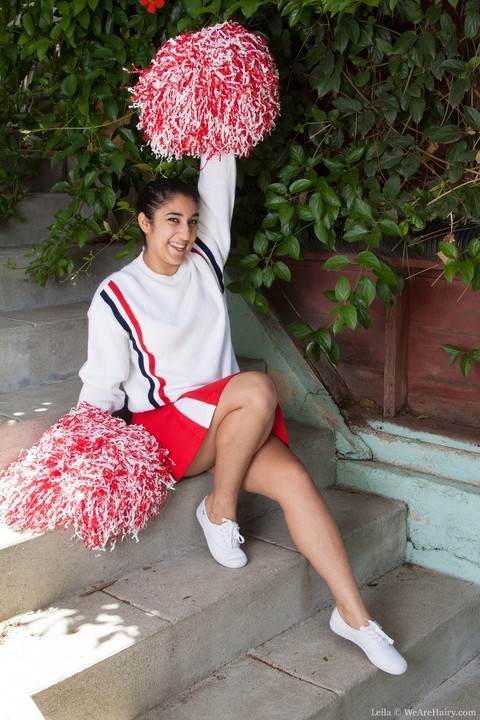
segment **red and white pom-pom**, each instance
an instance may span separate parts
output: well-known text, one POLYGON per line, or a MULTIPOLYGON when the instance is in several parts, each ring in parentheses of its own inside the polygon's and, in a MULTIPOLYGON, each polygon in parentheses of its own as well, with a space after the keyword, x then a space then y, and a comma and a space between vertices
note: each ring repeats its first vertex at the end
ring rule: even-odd
POLYGON ((172 465, 167 453, 142 426, 130 425, 85 402, 81 402, 78 406, 43 433, 40 439, 24 456, 19 458, 0 474, 0 521, 17 529, 42 532, 58 527, 73 528, 75 534, 89 549, 104 549, 108 546, 114 547, 117 537, 124 539, 130 536, 138 540, 138 534, 150 518, 155 517, 165 504, 167 491, 173 484, 170 473, 172 465))
POLYGON ((139 109, 139 124, 154 154, 159 157, 180 159, 184 155, 198 157, 203 154, 208 158, 220 153, 233 153, 239 157, 247 156, 255 145, 270 133, 274 126, 279 113, 279 92, 278 71, 265 40, 234 22, 225 22, 194 32, 181 34, 162 45, 147 70, 139 71, 139 79, 131 91, 132 107, 139 109))

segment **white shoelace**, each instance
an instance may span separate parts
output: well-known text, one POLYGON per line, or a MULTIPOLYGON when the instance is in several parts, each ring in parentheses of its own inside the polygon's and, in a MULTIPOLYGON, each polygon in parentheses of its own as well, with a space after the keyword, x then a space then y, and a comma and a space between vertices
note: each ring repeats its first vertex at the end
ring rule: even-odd
POLYGON ((369 625, 364 629, 362 629, 362 632, 368 633, 369 637, 382 647, 394 644, 394 640, 387 635, 375 621, 370 621, 369 625))
POLYGON ((234 521, 222 518, 222 526, 221 524, 222 534, 226 546, 232 548, 237 548, 239 545, 244 543, 244 538, 239 532, 239 525, 234 521))

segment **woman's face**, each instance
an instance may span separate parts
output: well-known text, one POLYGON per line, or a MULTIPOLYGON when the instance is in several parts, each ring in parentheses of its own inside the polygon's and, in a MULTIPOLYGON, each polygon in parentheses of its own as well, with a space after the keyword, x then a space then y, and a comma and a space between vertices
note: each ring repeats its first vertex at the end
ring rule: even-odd
POLYGON ((144 260, 149 268, 155 272, 165 275, 174 275, 193 246, 197 235, 198 211, 197 203, 190 197, 178 194, 163 203, 155 212, 151 222, 142 211, 138 216, 138 222, 145 235, 146 243, 146 248, 144 252, 144 260))

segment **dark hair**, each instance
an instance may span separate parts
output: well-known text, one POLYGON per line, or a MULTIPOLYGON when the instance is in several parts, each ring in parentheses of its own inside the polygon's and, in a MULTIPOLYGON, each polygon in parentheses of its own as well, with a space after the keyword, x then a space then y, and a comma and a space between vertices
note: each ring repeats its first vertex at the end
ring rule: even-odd
POLYGON ((153 221, 155 211, 168 201, 177 195, 182 195, 190 198, 198 204, 199 198, 196 190, 182 181, 177 179, 159 178, 147 184, 139 194, 136 206, 137 214, 143 212, 149 221, 153 221))

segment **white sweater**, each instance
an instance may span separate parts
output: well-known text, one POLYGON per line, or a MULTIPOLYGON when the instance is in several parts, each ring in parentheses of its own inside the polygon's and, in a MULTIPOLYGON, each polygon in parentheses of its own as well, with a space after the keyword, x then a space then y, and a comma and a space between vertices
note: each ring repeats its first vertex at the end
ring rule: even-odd
POLYGON ((235 159, 232 154, 209 160, 200 172, 198 187, 200 198, 198 237, 191 251, 174 275, 166 276, 152 271, 143 260, 143 253, 124 268, 105 279, 96 292, 88 312, 89 326, 88 359, 79 372, 83 385, 79 399, 111 412, 121 409, 127 396, 129 409, 133 412, 147 411, 175 401, 185 392, 196 389, 239 370, 232 347, 229 321, 223 286, 223 269, 230 247, 230 227, 235 191, 235 159))

